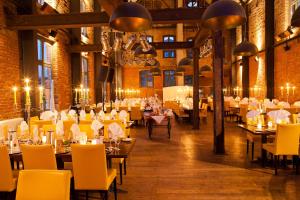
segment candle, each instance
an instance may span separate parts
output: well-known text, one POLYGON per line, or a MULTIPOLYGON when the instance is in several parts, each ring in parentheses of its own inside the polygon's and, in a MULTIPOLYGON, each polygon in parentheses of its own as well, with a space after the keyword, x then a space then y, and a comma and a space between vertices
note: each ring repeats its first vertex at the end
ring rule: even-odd
POLYGON ((87 87, 86 92, 86 99, 89 100, 89 89, 87 87))
POLYGON ((270 122, 269 120, 268 124, 268 128, 271 129, 273 125, 271 120, 270 122))
POLYGON ((42 143, 45 144, 47 143, 47 137, 48 136, 44 135, 42 137, 42 143))
POLYGON ((290 87, 288 82, 286 85, 287 96, 288 94, 289 96, 289 91, 290 87))
POLYGON ((16 107, 17 103, 17 94, 16 96, 17 92, 17 88, 15 85, 12 89, 14 94, 14 104, 16 107))
POLYGON ((78 89, 76 87, 75 92, 75 102, 77 105, 78 99, 78 89))
POLYGON ((26 101, 26 105, 30 105, 31 101, 30 103, 30 87, 28 86, 25 87, 26 96, 25 97, 26 101))
POLYGON ((43 88, 41 85, 39 88, 39 100, 40 104, 43 104, 43 88))
POLYGON ((83 85, 81 83, 80 88, 80 99, 83 100, 83 85))
POLYGON ((29 87, 29 82, 31 81, 27 78, 25 78, 24 83, 25 81, 25 86, 28 87, 29 87))

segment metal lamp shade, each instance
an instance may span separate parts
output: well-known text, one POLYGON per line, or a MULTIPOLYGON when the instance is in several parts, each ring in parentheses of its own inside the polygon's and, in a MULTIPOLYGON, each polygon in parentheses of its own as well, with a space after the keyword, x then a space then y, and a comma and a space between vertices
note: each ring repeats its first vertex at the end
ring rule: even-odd
POLYGON ((219 30, 230 29, 236 27, 246 22, 246 14, 244 9, 241 5, 236 2, 232 0, 219 0, 207 7, 202 16, 203 23, 201 24, 205 27, 217 31, 215 30, 219 30))
POLYGON ((183 58, 179 61, 178 66, 178 67, 189 66, 193 66, 193 60, 191 58, 185 57, 187 58, 183 58))
POLYGON ((255 44, 252 43, 247 41, 244 41, 242 42, 235 47, 234 51, 234 55, 239 56, 249 56, 256 55, 258 53, 258 49, 255 44))
POLYGON ((291 26, 296 27, 300 27, 300 7, 298 7, 295 11, 292 17, 291 22, 291 26))
POLYGON ((131 2, 127 2, 120 4, 114 11, 110 18, 110 19, 109 23, 111 28, 124 32, 140 32, 148 30, 152 28, 152 19, 151 15, 147 9, 140 4, 131 2))
POLYGON ((154 76, 161 76, 161 70, 160 69, 156 67, 157 68, 154 68, 150 69, 150 71, 153 77, 154 76))
POLYGON ((155 49, 154 50, 154 46, 153 48, 152 46, 150 50, 145 52, 144 53, 143 48, 142 46, 138 46, 135 50, 134 55, 135 57, 147 59, 148 58, 153 58, 157 56, 157 53, 155 49))

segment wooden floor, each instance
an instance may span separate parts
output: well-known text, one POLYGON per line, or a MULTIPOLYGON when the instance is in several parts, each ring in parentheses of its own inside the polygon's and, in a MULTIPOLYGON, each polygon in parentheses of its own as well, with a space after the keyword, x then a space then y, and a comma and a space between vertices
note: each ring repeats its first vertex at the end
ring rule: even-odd
MULTIPOLYGON (((226 155, 215 155, 212 150, 213 135, 212 124, 212 114, 206 123, 202 121, 200 130, 192 130, 192 126, 185 123, 178 124, 173 120, 172 127, 172 135, 170 141, 167 137, 166 129, 154 129, 153 136, 153 140, 148 140, 145 127, 139 127, 132 130, 132 135, 137 138, 136 145, 128 161, 128 173, 123 180, 123 185, 119 186, 120 190, 119 195, 119 200, 137 200, 141 199, 146 200, 187 200, 202 199, 207 200, 226 199, 273 200, 293 200, 300 199, 300 175, 296 176, 293 170, 279 170, 279 175, 274 177, 272 169, 263 169, 260 165, 251 163, 246 154, 246 150, 245 133, 238 129, 234 123, 226 123, 226 155)), ((257 145, 256 155, 259 155, 259 145, 257 145)), ((113 199, 112 192, 109 199, 113 199)))

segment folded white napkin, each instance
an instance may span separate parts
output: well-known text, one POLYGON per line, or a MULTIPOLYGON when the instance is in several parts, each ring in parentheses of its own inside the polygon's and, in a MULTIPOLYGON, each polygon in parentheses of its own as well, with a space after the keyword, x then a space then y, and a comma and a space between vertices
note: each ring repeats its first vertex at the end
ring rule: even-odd
POLYGON ((240 97, 238 95, 235 99, 235 101, 240 101, 240 97))
POLYGON ((99 112, 99 116, 101 120, 104 120, 105 118, 105 114, 103 110, 102 110, 99 112))
POLYGON ((109 136, 110 138, 115 139, 119 137, 124 137, 124 132, 122 128, 118 123, 114 122, 114 123, 109 124, 108 128, 109 136))
POLYGON ((289 118, 290 112, 289 112, 285 110, 274 110, 276 111, 271 111, 268 113, 267 114, 268 116, 276 122, 279 120, 285 120, 290 121, 288 120, 289 118))
POLYGON ((259 115, 260 115, 260 112, 256 110, 252 110, 250 111, 246 114, 246 118, 254 118, 259 115))
POLYGON ((94 136, 96 136, 101 128, 103 127, 103 124, 101 123, 97 120, 93 120, 92 125, 91 123, 91 128, 94 132, 94 136))
POLYGON ((264 99, 264 103, 272 102, 270 100, 270 99, 264 99))
POLYGON ((80 113, 80 120, 85 120, 86 118, 86 114, 85 110, 81 110, 80 113))
POLYGON ((60 136, 63 136, 64 134, 64 130, 63 121, 61 120, 59 120, 56 125, 56 134, 60 136))
POLYGON ((61 120, 65 121, 69 119, 68 118, 67 115, 65 111, 61 111, 61 120))
POLYGON ((75 122, 71 127, 70 129, 72 133, 73 139, 76 139, 77 136, 80 136, 80 129, 77 123, 76 125, 75 122))
POLYGON ((34 142, 38 142, 39 138, 38 126, 34 126, 33 131, 33 140, 34 142))
POLYGON ((279 100, 277 99, 272 99, 272 101, 275 105, 279 103, 279 100))
POLYGON ((117 111, 114 109, 113 109, 110 114, 113 118, 114 117, 117 115, 117 111))
POLYGON ((28 125, 26 121, 22 121, 20 125, 20 130, 22 135, 26 133, 24 132, 27 132, 29 129, 28 125))
POLYGON ((125 118, 125 121, 128 115, 128 114, 125 110, 121 110, 123 111, 120 111, 119 115, 119 119, 122 120, 124 120, 125 118))
POLYGON ((90 112, 90 116, 93 121, 95 118, 95 113, 92 109, 90 112))
POLYGON ((76 111, 72 109, 67 113, 72 116, 76 115, 76 111))
POLYGON ((161 124, 162 122, 165 118, 165 116, 163 115, 158 115, 156 116, 151 116, 152 120, 153 118, 154 120, 157 124, 161 124))
POLYGON ((278 105, 279 107, 284 108, 290 108, 290 104, 287 102, 282 102, 284 101, 278 103, 278 105))
POLYGON ((51 120, 55 119, 55 113, 51 111, 45 111, 41 113, 40 118, 42 120, 51 120))

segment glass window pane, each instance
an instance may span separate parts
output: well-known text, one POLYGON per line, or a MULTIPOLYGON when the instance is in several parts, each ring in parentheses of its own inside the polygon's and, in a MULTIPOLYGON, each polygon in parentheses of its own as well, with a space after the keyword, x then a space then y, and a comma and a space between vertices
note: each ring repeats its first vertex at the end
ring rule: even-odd
POLYGON ((43 69, 42 65, 38 65, 38 84, 41 85, 42 85, 43 77, 43 69))
POLYGON ((51 45, 48 43, 44 42, 44 63, 51 64, 51 45))
POLYGON ((42 60, 43 55, 42 57, 43 53, 42 55, 42 44, 41 40, 38 39, 37 42, 37 49, 38 53, 37 51, 38 55, 38 60, 42 60))

